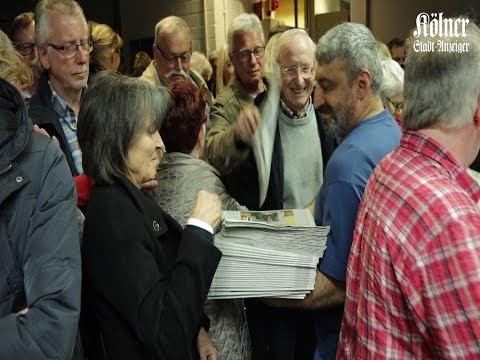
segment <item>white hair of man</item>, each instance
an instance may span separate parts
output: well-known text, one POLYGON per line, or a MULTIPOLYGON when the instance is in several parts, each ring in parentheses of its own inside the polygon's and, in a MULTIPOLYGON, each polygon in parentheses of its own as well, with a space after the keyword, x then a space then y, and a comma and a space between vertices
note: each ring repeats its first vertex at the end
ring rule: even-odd
POLYGON ((41 0, 37 5, 35 12, 36 16, 35 39, 37 47, 48 43, 50 35, 49 23, 48 18, 49 14, 55 12, 69 16, 80 16, 83 20, 85 25, 85 29, 88 29, 88 27, 83 10, 76 0, 41 0))
POLYGON ((438 126, 446 128, 459 128, 471 121, 477 108, 480 95, 480 30, 471 18, 466 28, 467 36, 459 38, 454 36, 431 37, 419 36, 415 41, 425 42, 432 41, 436 44, 438 40, 442 40, 445 45, 449 44, 468 43, 468 52, 443 52, 439 51, 429 52, 415 51, 413 47, 414 41, 410 42, 410 47, 408 53, 404 83, 404 104, 402 124, 406 130, 418 130, 438 126))
MULTIPOLYGON (((275 58, 278 64, 281 55, 283 50, 288 47, 295 38, 300 36, 305 38, 311 46, 314 54, 316 49, 316 45, 305 30, 296 28, 294 29, 290 29, 280 34, 280 36, 276 42, 274 51, 275 53, 275 58)), ((315 64, 315 57, 313 61, 315 64)))
POLYGON ((227 35, 228 52, 231 53, 234 51, 233 46, 233 38, 235 34, 245 32, 253 32, 257 30, 260 31, 261 37, 264 44, 265 42, 265 38, 263 28, 261 23, 259 19, 255 14, 251 14, 243 13, 233 19, 229 27, 227 35))
POLYGON ((381 64, 383 72, 383 79, 380 88, 380 97, 384 100, 387 98, 393 97, 399 93, 403 93, 404 81, 404 71, 402 67, 395 61, 393 59, 385 57, 381 59, 381 64))
POLYGON ((331 29, 319 39, 316 51, 316 57, 318 62, 328 64, 337 59, 341 61, 350 84, 354 81, 360 71, 365 69, 369 71, 372 77, 372 83, 371 88, 373 93, 378 95, 383 76, 376 40, 369 29, 365 26, 361 24, 345 22, 331 29))
POLYGON ((187 32, 190 39, 190 29, 186 21, 179 17, 175 16, 169 16, 164 18, 157 23, 155 27, 155 38, 154 40, 157 45, 161 36, 165 34, 172 34, 178 31, 183 30, 187 32))

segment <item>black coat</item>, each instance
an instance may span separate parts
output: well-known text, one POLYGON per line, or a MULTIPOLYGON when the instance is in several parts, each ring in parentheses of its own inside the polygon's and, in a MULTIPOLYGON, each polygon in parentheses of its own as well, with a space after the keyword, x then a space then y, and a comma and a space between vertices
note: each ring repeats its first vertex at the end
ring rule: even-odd
MULTIPOLYGON (((85 291, 83 299, 85 306, 82 310, 82 324, 88 323, 89 331, 82 331, 90 336, 94 327, 102 338, 107 359, 193 359, 204 305, 210 285, 221 256, 220 252, 212 243, 213 236, 205 230, 190 225, 183 231, 179 224, 159 208, 156 202, 143 193, 125 178, 119 178, 114 185, 95 185, 87 208, 84 233, 83 258, 85 291)), ((92 344, 86 341, 87 357, 92 344)))

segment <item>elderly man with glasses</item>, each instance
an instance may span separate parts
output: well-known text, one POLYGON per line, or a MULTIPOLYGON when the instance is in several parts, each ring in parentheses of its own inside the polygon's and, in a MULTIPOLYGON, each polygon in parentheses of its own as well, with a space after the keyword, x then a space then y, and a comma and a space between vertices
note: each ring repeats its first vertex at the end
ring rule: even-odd
POLYGON ((89 39, 88 28, 83 11, 79 4, 73 0, 43 0, 38 3, 36 10, 36 43, 41 64, 45 71, 45 75, 41 77, 36 95, 31 98, 30 103, 29 114, 33 122, 58 139, 61 148, 65 154, 72 173, 75 177, 83 173, 81 151, 77 139, 77 118, 79 113, 82 94, 86 87, 89 73, 89 56, 94 47, 89 39))
POLYGON ((213 102, 213 97, 205 81, 202 76, 190 68, 191 50, 191 37, 190 30, 186 22, 181 18, 174 16, 169 16, 158 22, 155 27, 155 37, 153 47, 153 51, 154 59, 149 65, 143 73, 140 78, 155 86, 168 85, 168 83, 176 79, 181 78, 187 79, 206 92, 209 105, 213 102))
POLYGON ((206 145, 206 156, 208 160, 222 175, 228 192, 241 203, 251 209, 259 209, 258 190, 256 194, 249 188, 257 183, 257 176, 253 172, 256 168, 250 145, 260 121, 260 114, 256 106, 260 104, 265 97, 267 82, 264 77, 265 53, 265 40, 262 25, 256 15, 243 13, 232 20, 228 32, 228 52, 235 69, 235 76, 217 97, 210 114, 212 126, 207 136, 206 145))

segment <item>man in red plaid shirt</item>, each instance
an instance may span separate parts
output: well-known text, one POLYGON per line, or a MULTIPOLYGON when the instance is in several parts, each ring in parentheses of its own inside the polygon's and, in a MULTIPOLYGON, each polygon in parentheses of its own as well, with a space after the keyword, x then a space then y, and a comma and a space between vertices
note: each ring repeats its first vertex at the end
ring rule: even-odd
MULTIPOLYGON (((480 213, 477 203, 480 199, 480 188, 470 177, 465 170, 475 158, 480 148, 480 30, 471 20, 466 27, 465 38, 457 33, 435 38, 424 38, 420 28, 408 54, 405 75, 405 105, 403 115, 404 134, 400 146, 380 162, 369 179, 359 209, 347 271, 347 287, 345 309, 337 355, 341 359, 408 359, 412 358, 435 359, 478 359, 480 355, 480 213), (415 51, 423 44, 436 44, 433 52, 415 51), (468 45, 468 51, 459 52, 461 42, 468 45), (439 51, 440 46, 448 51, 439 51)), ((466 19, 458 19, 466 25, 466 19)))

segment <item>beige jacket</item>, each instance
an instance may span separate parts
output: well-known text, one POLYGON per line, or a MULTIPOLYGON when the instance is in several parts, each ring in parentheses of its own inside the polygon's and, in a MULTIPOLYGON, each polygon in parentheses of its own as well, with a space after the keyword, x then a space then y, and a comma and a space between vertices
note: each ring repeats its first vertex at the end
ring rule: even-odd
POLYGON ((247 159, 250 148, 248 145, 240 148, 235 144, 234 137, 234 127, 232 126, 236 121, 239 114, 246 107, 254 104, 254 99, 245 89, 237 79, 234 79, 222 92, 216 99, 212 107, 210 114, 210 118, 212 126, 207 135, 205 149, 207 161, 218 170, 222 176, 229 176, 241 162, 247 159))

